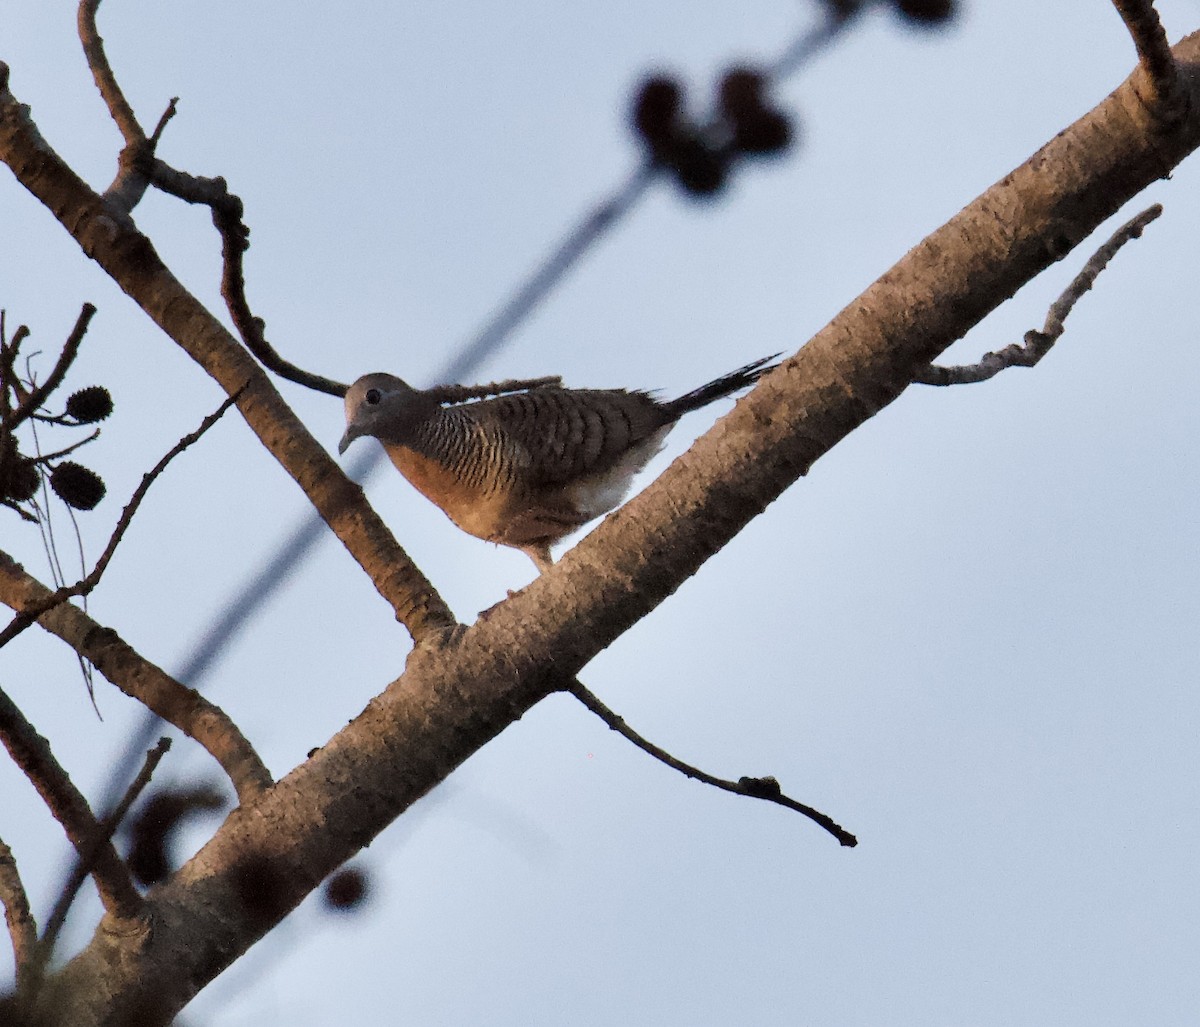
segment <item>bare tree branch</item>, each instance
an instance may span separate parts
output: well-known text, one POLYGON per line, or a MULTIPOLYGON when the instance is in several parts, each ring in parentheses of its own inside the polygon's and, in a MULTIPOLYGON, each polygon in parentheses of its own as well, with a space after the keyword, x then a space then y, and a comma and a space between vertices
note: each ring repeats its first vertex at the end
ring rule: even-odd
MULTIPOLYGON (((90 871, 91 859, 80 854, 68 878, 60 892, 46 924, 45 931, 38 945, 37 978, 49 963, 66 918, 80 887, 90 871)), ((109 843, 131 807, 148 784, 159 763, 171 747, 171 739, 163 737, 146 755, 142 769, 126 791, 120 802, 98 825, 99 832, 93 846, 93 851, 109 843)))
POLYGON ((21 610, 0 634, 0 649, 29 626, 42 614, 72 597, 88 595, 97 586, 149 488, 172 460, 202 437, 220 418, 237 399, 240 392, 229 397, 211 414, 204 418, 199 427, 179 440, 142 479, 122 512, 103 552, 90 573, 72 585, 62 587, 41 601, 21 610))
POLYGON ((783 794, 777 781, 772 777, 742 777, 737 781, 718 778, 676 758, 629 727, 624 719, 609 708, 577 679, 565 688, 610 728, 618 733, 644 752, 688 777, 731 793, 769 801, 801 813, 835 837, 843 847, 855 847, 858 843, 856 837, 820 811, 783 794))
POLYGON ((96 24, 96 15, 101 0, 81 0, 77 13, 78 32, 86 59, 98 89, 114 121, 127 144, 144 143, 146 138, 112 71, 103 47, 103 41, 98 32, 96 24))
POLYGON ((347 385, 328 378, 305 371, 282 357, 265 339, 265 322, 252 314, 245 293, 243 255, 249 244, 249 229, 242 219, 242 204, 240 199, 227 193, 227 197, 233 202, 212 207, 213 221, 221 235, 223 266, 221 292, 233 321, 248 349, 267 367, 287 379, 320 392, 340 397, 346 393, 347 385))
POLYGON ((252 313, 245 292, 243 255, 249 246, 250 229, 243 220, 244 208, 241 199, 229 191, 226 181, 222 177, 206 178, 180 171, 155 158, 149 165, 150 179, 159 189, 189 203, 208 206, 221 237, 223 265, 221 291, 234 325, 246 346, 263 365, 281 377, 319 392, 340 397, 346 392, 347 385, 304 370, 281 356, 265 338, 265 321, 252 313))
POLYGON ((166 119, 160 122, 151 140, 147 138, 117 81, 107 57, 96 24, 96 16, 101 0, 80 0, 77 12, 77 29, 86 59, 102 98, 125 142, 118 159, 118 172, 105 192, 105 198, 115 211, 128 213, 142 200, 149 183, 144 167, 152 157, 166 119))
POLYGON ((861 4, 845 4, 840 6, 827 3, 823 20, 813 28, 797 36, 779 57, 768 66, 768 76, 774 80, 780 81, 798 70, 834 41, 839 34, 861 13, 861 4))
POLYGON ((23 886, 15 860, 10 849, 4 842, 0 840, 0 902, 4 907, 7 926, 13 949, 16 987, 19 993, 25 992, 29 985, 34 962, 37 942, 36 923, 31 913, 27 895, 23 886))
POLYGON ((1151 0, 1113 0, 1114 5, 1125 23, 1134 41, 1143 75, 1143 81, 1137 84, 1138 94, 1150 110, 1169 120, 1177 119, 1186 112, 1186 96, 1181 89, 1178 73, 1167 36, 1151 0))
POLYGON ((100 434, 100 429, 95 429, 84 438, 61 449, 50 453, 43 453, 30 458, 34 463, 43 464, 70 454, 98 438, 100 434))
POLYGON ((1099 274, 1123 245, 1132 239, 1140 238, 1145 227, 1162 214, 1162 205, 1155 204, 1126 223, 1093 255, 1069 286, 1050 307, 1042 331, 1030 330, 1024 335, 1024 344, 1013 344, 999 351, 986 353, 977 364, 946 366, 932 364, 918 371, 913 380, 919 384, 942 386, 982 382, 1013 366, 1033 367, 1045 356, 1065 331, 1065 320, 1083 294, 1090 290, 1099 274))
MULTIPOLYGON (((60 385, 77 353, 96 309, 91 303, 85 303, 52 371, 43 383, 27 393, 16 408, 7 419, 3 429, 8 432, 27 419, 40 407, 44 404, 49 395, 60 385)), ((14 336, 14 346, 18 343, 14 336)))
POLYGON ((82 862, 88 865, 105 909, 113 916, 123 920, 133 918, 141 909, 141 900, 125 866, 108 840, 101 841, 101 830, 86 801, 53 755, 46 740, 40 736, 7 694, 0 688, 0 739, 20 769, 34 786, 54 816, 59 821, 82 862))
POLYGON ((148 141, 152 150, 156 148, 169 121, 174 117, 177 112, 177 105, 179 101, 179 97, 172 97, 156 125, 148 141))
MULTIPOLYGON (((79 655, 93 664, 110 682, 202 746, 225 771, 244 805, 273 783, 263 763, 239 729, 222 710, 139 655, 112 630, 101 626, 72 604, 63 602, 38 616, 40 625, 70 645, 79 655)), ((53 594, 29 575, 6 554, 0 552, 0 601, 17 611, 44 601, 53 594)))

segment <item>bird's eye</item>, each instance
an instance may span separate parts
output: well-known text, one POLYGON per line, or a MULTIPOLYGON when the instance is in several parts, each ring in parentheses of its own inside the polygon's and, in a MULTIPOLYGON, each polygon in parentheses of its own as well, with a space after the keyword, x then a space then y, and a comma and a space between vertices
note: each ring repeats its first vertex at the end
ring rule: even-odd
POLYGON ((375 405, 379 403, 381 399, 381 391, 375 388, 370 388, 365 394, 365 402, 369 405, 375 405))

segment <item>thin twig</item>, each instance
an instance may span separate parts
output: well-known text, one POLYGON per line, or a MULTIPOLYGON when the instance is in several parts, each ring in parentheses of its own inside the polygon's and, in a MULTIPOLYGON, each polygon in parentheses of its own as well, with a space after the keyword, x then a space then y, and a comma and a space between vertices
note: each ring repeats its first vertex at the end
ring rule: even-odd
POLYGON ((24 510, 20 505, 13 501, 6 498, 0 499, 0 504, 11 509, 15 512, 24 520, 28 523, 38 524, 38 518, 24 510))
MULTIPOLYGON (((38 408, 42 406, 50 394, 58 387, 75 357, 92 318, 96 311, 96 307, 89 303, 84 303, 76 323, 64 345, 57 362, 45 382, 28 392, 18 406, 6 420, 6 425, 9 431, 31 416, 38 408)), ((14 335, 14 347, 16 343, 16 335, 14 335)))
MULTIPOLYGON (((96 428, 88 436, 60 450, 46 454, 40 453, 35 457, 30 458, 33 463, 47 463, 68 455, 99 437, 100 429, 96 428)), ((37 416, 38 421, 45 421, 46 419, 37 416)))
POLYGON ((145 136, 115 77, 103 48, 103 41, 98 32, 96 24, 96 14, 101 0, 81 0, 77 14, 78 33, 88 65, 101 95, 113 119, 127 144, 145 141, 145 136))
POLYGON ((174 115, 178 98, 173 98, 148 139, 119 85, 106 54, 96 24, 96 15, 101 0, 80 0, 77 16, 78 32, 87 61, 102 97, 126 144, 119 154, 117 175, 103 194, 111 210, 128 214, 141 200, 151 181, 149 174, 157 147, 167 123, 174 115))
POLYGON ((820 24, 802 33, 766 68, 766 76, 774 82, 778 82, 800 69, 838 36, 861 11, 865 4, 840 11, 829 9, 820 24))
POLYGON ((222 240, 222 273, 221 292, 234 325, 248 349, 264 366, 286 379, 323 393, 340 397, 348 390, 345 384, 306 371, 286 360, 265 339, 265 322, 252 313, 245 292, 243 254, 249 246, 250 231, 243 219, 244 208, 241 198, 230 192, 224 178, 205 178, 178 171, 159 159, 153 159, 150 169, 150 180, 161 190, 186 202, 208 206, 222 240))
POLYGON ((242 219, 242 204, 239 198, 227 193, 229 199, 236 202, 212 207, 213 221, 221 235, 223 265, 221 291, 234 324, 248 349, 269 369, 282 377, 320 392, 339 397, 343 396, 348 388, 345 384, 304 370, 282 357, 265 338, 265 322, 251 313, 245 290, 243 255, 249 244, 249 229, 242 219))
POLYGON ((31 913, 27 895, 21 880, 17 865, 10 848, 0 840, 0 903, 4 905, 6 923, 13 947, 16 986, 18 993, 23 993, 28 986, 35 957, 37 941, 36 923, 31 913))
POLYGON ((1084 293, 1091 289, 1096 279, 1119 249, 1132 239, 1139 238, 1147 225, 1162 214, 1162 205, 1155 204, 1119 228, 1109 240, 1099 248, 1067 288, 1049 308, 1043 329, 1026 331, 1023 344, 1012 344, 999 351, 986 353, 977 364, 945 366, 930 364, 912 378, 915 383, 937 386, 977 383, 988 380, 1003 370, 1014 366, 1033 367, 1045 356, 1065 331, 1065 320, 1084 293))
MULTIPOLYGON (((89 874, 90 860, 81 854, 77 857, 73 870, 61 890, 48 919, 44 933, 38 946, 38 965, 40 970, 48 964, 70 908, 83 882, 89 874)), ((108 844, 130 809, 149 782, 157 766, 171 746, 171 739, 162 736, 154 748, 148 751, 141 771, 127 789, 121 801, 99 824, 96 845, 108 844)))
POLYGON ((120 516, 106 547, 90 573, 72 585, 62 587, 41 601, 21 610, 0 634, 0 648, 7 644, 47 611, 71 597, 88 595, 96 587, 150 487, 173 459, 201 438, 239 397, 242 389, 230 396, 211 414, 205 417, 197 429, 181 438, 142 479, 120 516))
POLYGON ((61 824, 81 860, 85 862, 94 878, 103 905, 110 914, 120 918, 130 918, 138 912, 141 902, 127 869, 108 840, 100 841, 100 828, 86 800, 53 755, 46 740, 40 736, 9 696, 0 688, 0 739, 19 768, 34 786, 54 816, 61 824))
POLYGON ((179 101, 179 97, 172 97, 160 118, 148 141, 152 153, 156 149, 167 124, 174 117, 177 112, 177 105, 179 101))
POLYGON ((1113 0, 1114 5, 1130 33, 1138 54, 1140 66, 1145 76, 1145 88, 1137 82, 1139 96, 1154 113, 1167 115, 1172 121, 1182 116, 1186 110, 1186 96, 1180 86, 1178 72, 1166 33, 1151 0, 1113 0))
POLYGON ((623 719, 603 703, 579 681, 575 679, 567 688, 578 700, 614 730, 645 752, 688 777, 732 793, 772 802, 803 814, 836 838, 843 847, 857 846, 857 839, 825 814, 782 793, 778 784, 773 777, 743 777, 736 781, 718 778, 677 759, 630 728, 623 719))

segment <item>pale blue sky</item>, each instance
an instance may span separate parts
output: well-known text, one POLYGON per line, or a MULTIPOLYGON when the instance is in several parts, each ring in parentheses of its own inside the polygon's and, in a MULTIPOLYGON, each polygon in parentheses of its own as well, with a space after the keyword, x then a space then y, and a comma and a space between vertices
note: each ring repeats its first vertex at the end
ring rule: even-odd
MULTIPOLYGON (((222 1027, 272 1023, 930 1025, 1195 1023, 1200 929, 1194 853, 1200 848, 1197 423, 1197 164, 1191 161, 977 328, 953 353, 962 361, 1020 338, 1117 223, 1157 200, 1166 214, 1117 257, 1042 367, 956 390, 913 389, 829 455, 668 602, 589 665, 581 677, 634 726, 683 758, 726 776, 767 773, 859 834, 852 852, 783 809, 707 790, 649 761, 566 697, 547 701, 485 749, 368 850, 375 900, 359 917, 336 920, 310 902, 191 1005, 187 1022, 222 1027)), ((701 98, 728 63, 773 57, 811 13, 797 2, 568 5, 531 0, 469 6, 362 4, 347 13, 283 3, 108 3, 99 22, 116 70, 144 124, 180 95, 161 155, 193 173, 224 175, 247 204, 249 297, 275 345, 298 364, 344 380, 378 369, 427 383, 586 207, 622 180, 637 158, 624 118, 634 84, 651 67, 681 72, 701 98)), ((717 203, 693 204, 661 184, 478 373, 477 380, 561 373, 570 385, 655 387, 677 394, 760 355, 797 348, 904 252, 1114 88, 1134 65, 1132 45, 1107 1, 972 3, 952 32, 926 35, 875 13, 779 92, 801 119, 801 146, 784 160, 747 168, 717 203)), ((111 498, 80 521, 93 556, 142 473, 221 399, 217 390, 86 258, 6 171, 0 174, 0 305, 44 347, 43 372, 86 299, 100 307, 69 383, 108 385, 117 411, 83 459, 107 481, 111 498)), ((153 661, 173 667, 238 584, 305 514, 305 499, 232 415, 157 483, 90 608, 153 661)), ((402 668, 409 641, 342 548, 325 542, 215 670, 207 685, 281 776, 352 717, 402 668)), ((120 141, 92 85, 74 34, 74 5, 9 0, 0 55, 46 138, 95 186, 109 181, 120 141)), ((69 650, 31 630, 0 655, 0 675, 82 787, 93 794, 138 710, 101 680, 96 721, 69 650)), ((390 472, 371 486, 376 506, 462 619, 532 578, 529 559, 467 537, 390 472)), ((66 850, 60 831, 12 765, 0 759, 0 822, 43 915, 66 850)), ((152 194, 135 216, 188 286, 218 308, 219 247, 207 213, 152 194)), ((281 391, 332 450, 343 428, 340 403, 284 383, 281 391)), ((33 572, 48 578, 37 535, 7 515, 0 539, 33 572)), ((647 475, 647 482, 726 406, 687 417, 647 475)), ((159 775, 216 774, 199 752, 178 743, 159 775)), ((1200 3, 1158 3, 1173 39, 1200 25, 1200 3)))

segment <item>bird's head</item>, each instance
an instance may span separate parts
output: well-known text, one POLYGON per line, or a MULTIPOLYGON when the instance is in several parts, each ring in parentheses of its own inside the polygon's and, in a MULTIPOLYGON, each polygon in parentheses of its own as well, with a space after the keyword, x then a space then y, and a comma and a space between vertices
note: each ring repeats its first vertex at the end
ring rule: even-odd
POLYGON ((384 442, 402 443, 410 439, 413 427, 431 415, 438 405, 427 393, 414 389, 401 379, 385 373, 373 373, 361 377, 350 386, 345 395, 346 430, 339 443, 338 452, 343 453, 352 441, 361 436, 373 436, 384 442))

